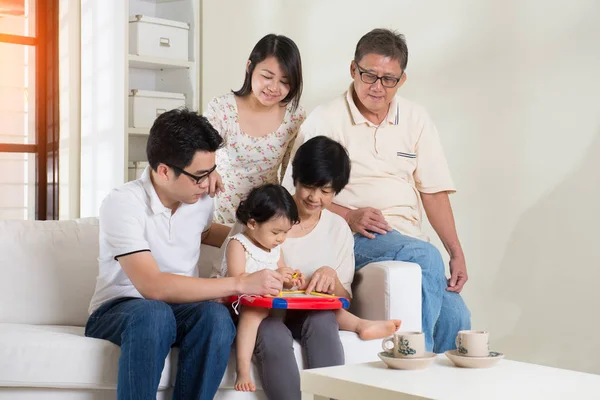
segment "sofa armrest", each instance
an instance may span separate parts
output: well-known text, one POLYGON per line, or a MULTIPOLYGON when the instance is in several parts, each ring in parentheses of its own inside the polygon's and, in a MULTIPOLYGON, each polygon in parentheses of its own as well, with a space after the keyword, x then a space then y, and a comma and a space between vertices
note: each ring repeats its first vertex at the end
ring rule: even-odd
POLYGON ((351 305, 351 312, 363 318, 375 320, 392 319, 402 319, 401 331, 421 331, 422 326, 421 305, 422 298, 421 283, 421 267, 414 263, 394 261, 386 261, 368 264, 356 273, 353 285, 353 299, 351 305))

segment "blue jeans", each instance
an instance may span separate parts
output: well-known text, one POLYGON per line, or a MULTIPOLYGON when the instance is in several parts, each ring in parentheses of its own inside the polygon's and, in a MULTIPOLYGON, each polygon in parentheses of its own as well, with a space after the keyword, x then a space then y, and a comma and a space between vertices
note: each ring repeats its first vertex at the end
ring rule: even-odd
POLYGON ((369 239, 359 234, 354 234, 355 242, 354 246, 356 271, 369 263, 381 261, 401 261, 417 263, 422 269, 422 327, 425 337, 427 351, 433 351, 439 353, 455 349, 455 339, 459 330, 470 329, 470 313, 461 296, 457 293, 447 291, 447 279, 445 275, 445 266, 440 253, 436 247, 427 242, 401 234, 395 230, 384 235, 375 234, 375 239, 369 239))
POLYGON ((227 366, 231 347, 235 336, 235 328, 228 310, 224 305, 214 302, 203 302, 184 304, 168 304, 164 302, 139 298, 119 298, 105 303, 90 316, 86 326, 85 336, 108 340, 121 347, 118 370, 117 399, 155 399, 165 360, 172 346, 180 348, 176 381, 173 399, 211 399, 215 396, 227 366))

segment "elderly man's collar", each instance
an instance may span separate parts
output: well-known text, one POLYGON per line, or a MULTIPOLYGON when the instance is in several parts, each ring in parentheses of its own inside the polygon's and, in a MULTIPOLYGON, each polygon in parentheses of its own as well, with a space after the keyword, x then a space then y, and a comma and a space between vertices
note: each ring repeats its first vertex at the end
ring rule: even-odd
MULTIPOLYGON (((346 101, 348 105, 352 120, 355 125, 362 124, 366 124, 374 127, 378 125, 370 121, 361 113, 356 105, 353 97, 354 89, 354 85, 355 84, 351 83, 347 92, 346 93, 346 101)), ((398 125, 400 116, 399 104, 395 95, 392 101, 389 106, 388 112, 386 118, 387 123, 393 125, 398 125)))

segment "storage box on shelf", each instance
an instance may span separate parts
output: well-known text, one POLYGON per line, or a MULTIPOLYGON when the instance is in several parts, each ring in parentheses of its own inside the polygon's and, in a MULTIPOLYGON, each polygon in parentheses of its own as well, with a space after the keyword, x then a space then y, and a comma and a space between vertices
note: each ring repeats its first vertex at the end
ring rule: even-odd
POLYGON ((129 128, 145 128, 149 129, 159 115, 169 110, 180 108, 185 106, 185 95, 181 93, 176 93, 152 91, 132 89, 129 96, 129 128))
POLYGON ((184 22, 175 21, 138 14, 129 18, 129 54, 188 61, 189 57, 188 52, 188 44, 189 24, 184 22))

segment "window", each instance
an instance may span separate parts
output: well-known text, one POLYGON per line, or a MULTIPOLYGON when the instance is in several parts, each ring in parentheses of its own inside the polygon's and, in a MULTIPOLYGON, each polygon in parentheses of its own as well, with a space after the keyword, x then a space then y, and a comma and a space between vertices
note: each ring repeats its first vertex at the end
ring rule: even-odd
POLYGON ((54 219, 58 217, 58 128, 59 124, 58 105, 58 0, 0 0, 0 122, 0 208, 0 219, 54 219))

